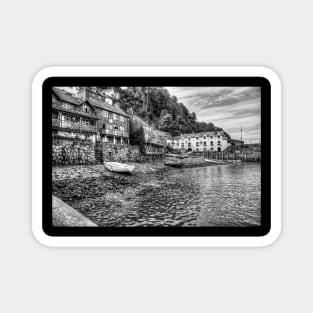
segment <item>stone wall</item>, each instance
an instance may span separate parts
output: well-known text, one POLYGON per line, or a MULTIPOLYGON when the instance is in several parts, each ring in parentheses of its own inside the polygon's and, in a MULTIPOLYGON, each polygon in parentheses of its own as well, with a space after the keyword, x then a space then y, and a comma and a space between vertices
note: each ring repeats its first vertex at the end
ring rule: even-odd
POLYGON ((95 155, 95 147, 93 143, 89 141, 71 140, 67 140, 57 139, 53 138, 52 145, 52 165, 68 165, 89 164, 93 164, 96 162, 95 155))
POLYGON ((140 160, 141 158, 140 152, 138 146, 122 145, 116 145, 109 143, 98 143, 96 146, 96 158, 98 162, 102 163, 105 161, 123 161, 136 162, 140 160))
POLYGON ((116 145, 109 143, 97 142, 99 143, 94 144, 90 141, 85 140, 57 139, 53 138, 52 147, 52 163, 54 166, 71 165, 103 163, 106 161, 129 162, 138 162, 151 161, 163 159, 163 155, 164 149, 158 148, 153 148, 146 147, 146 154, 144 155, 140 154, 139 146, 123 145, 116 145))

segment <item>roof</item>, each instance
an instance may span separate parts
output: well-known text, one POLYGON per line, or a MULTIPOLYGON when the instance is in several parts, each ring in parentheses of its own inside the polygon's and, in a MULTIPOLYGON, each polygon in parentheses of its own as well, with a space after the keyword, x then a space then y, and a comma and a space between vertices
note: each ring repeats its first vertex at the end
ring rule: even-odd
POLYGON ((225 131, 218 130, 216 131, 205 132, 197 133, 181 134, 180 136, 176 136, 172 138, 175 139, 179 139, 183 137, 183 138, 190 137, 194 137, 205 136, 203 135, 209 136, 217 134, 221 135, 225 135, 224 132, 225 131))
POLYGON ((99 108, 115 113, 125 116, 125 117, 129 117, 125 112, 120 109, 116 107, 110 106, 112 105, 107 104, 103 101, 92 98, 89 98, 86 102, 88 101, 92 106, 99 108))
POLYGON ((100 119, 95 114, 93 115, 85 112, 79 111, 75 111, 63 108, 55 107, 53 105, 52 109, 56 111, 60 111, 69 113, 74 115, 88 117, 92 119, 96 120, 100 119))
POLYGON ((90 107, 95 107, 107 110, 108 111, 122 115, 126 117, 129 117, 125 112, 118 108, 107 104, 103 101, 92 98, 86 99, 88 100, 83 100, 79 98, 74 97, 71 95, 63 91, 53 88, 53 92, 57 97, 59 99, 62 101, 67 102, 71 104, 77 105, 81 105, 83 103, 87 103, 92 106, 90 107))
POLYGON ((83 103, 84 101, 78 98, 74 97, 71 95, 65 92, 55 88, 52 88, 53 92, 57 97, 58 98, 62 101, 70 103, 75 105, 79 105, 83 103))

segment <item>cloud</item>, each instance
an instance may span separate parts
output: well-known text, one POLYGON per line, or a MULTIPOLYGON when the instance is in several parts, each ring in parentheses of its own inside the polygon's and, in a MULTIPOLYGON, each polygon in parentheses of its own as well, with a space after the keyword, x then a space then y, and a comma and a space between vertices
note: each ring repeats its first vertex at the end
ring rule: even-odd
POLYGON ((179 102, 182 102, 191 112, 195 112, 199 121, 212 122, 217 126, 221 127, 226 131, 234 138, 240 138, 241 134, 240 129, 242 125, 243 132, 242 136, 247 143, 251 140, 256 141, 255 139, 260 137, 261 91, 259 87, 166 87, 172 95, 176 96, 179 102))

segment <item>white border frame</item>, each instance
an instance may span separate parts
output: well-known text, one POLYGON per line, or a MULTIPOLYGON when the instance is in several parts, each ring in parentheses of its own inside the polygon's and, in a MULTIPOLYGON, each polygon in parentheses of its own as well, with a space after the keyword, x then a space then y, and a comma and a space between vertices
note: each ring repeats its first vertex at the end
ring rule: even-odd
POLYGON ((50 67, 42 69, 33 79, 32 90, 32 212, 32 228, 35 238, 44 245, 56 247, 178 247, 258 247, 272 244, 279 236, 281 229, 281 86, 280 79, 274 71, 264 67, 189 67, 185 66, 179 67, 158 66, 102 67, 50 67), (42 84, 48 78, 55 76, 92 76, 96 77, 115 76, 215 76, 255 76, 267 78, 271 85, 271 230, 267 235, 259 237, 163 237, 54 237, 46 235, 42 228, 42 84))

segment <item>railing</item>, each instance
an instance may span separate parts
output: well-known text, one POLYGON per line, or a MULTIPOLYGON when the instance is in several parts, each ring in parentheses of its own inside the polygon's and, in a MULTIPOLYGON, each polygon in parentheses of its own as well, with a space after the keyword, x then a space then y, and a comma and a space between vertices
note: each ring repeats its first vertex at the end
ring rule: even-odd
POLYGON ((129 137, 129 133, 128 132, 124 132, 116 130, 108 129, 101 129, 100 132, 102 135, 113 135, 121 137, 129 137))
POLYGON ((96 126, 88 125, 83 125, 82 123, 81 128, 81 130, 86 131, 93 132, 97 132, 97 128, 96 126))
POLYGON ((114 135, 114 130, 108 129, 101 129, 100 132, 102 135, 106 135, 106 134, 110 135, 114 135))
POLYGON ((59 119, 52 119, 52 126, 55 127, 63 129, 67 129, 77 131, 84 131, 97 133, 97 127, 95 126, 89 125, 85 125, 81 123, 77 123, 68 121, 63 121, 59 119))

